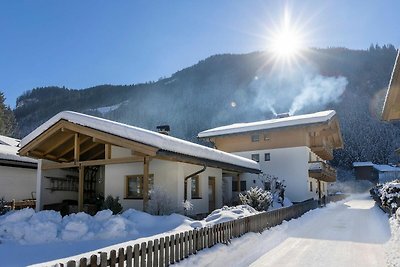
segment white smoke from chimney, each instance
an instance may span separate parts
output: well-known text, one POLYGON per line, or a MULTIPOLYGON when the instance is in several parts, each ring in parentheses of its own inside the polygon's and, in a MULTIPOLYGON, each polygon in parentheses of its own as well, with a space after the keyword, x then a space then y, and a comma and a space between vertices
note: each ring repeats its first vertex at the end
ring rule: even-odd
POLYGON ((326 77, 319 75, 317 75, 312 77, 308 76, 304 78, 304 82, 303 87, 299 94, 293 99, 293 102, 289 110, 289 114, 292 115, 309 105, 314 106, 312 105, 324 106, 329 103, 336 102, 339 98, 344 92, 348 83, 347 79, 344 77, 326 77))
POLYGON ((339 101, 346 88, 348 82, 346 78, 342 76, 336 77, 322 76, 312 65, 305 64, 300 67, 288 69, 284 72, 278 70, 260 71, 257 75, 258 79, 251 82, 250 86, 251 92, 255 95, 254 99, 254 103, 251 108, 256 108, 262 111, 268 111, 272 113, 276 116, 277 113, 288 112, 291 116, 305 108, 306 111, 316 111, 326 108, 327 104, 339 101))

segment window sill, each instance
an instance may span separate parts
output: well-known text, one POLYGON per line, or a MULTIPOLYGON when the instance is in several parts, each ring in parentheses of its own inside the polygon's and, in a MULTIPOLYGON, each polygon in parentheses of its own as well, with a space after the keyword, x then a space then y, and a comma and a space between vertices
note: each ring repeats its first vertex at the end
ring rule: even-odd
POLYGON ((191 199, 195 200, 198 199, 202 199, 202 197, 192 197, 191 199))
POLYGON ((143 200, 143 197, 126 197, 123 199, 128 200, 143 200))

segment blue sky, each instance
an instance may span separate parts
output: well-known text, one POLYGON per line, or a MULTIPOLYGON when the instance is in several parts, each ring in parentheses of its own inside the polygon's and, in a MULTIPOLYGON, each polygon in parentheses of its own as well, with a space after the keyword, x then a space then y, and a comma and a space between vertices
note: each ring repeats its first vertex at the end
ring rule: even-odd
POLYGON ((77 89, 103 84, 130 84, 156 80, 160 77, 168 76, 180 69, 190 66, 211 55, 222 53, 246 53, 266 49, 269 34, 280 24, 285 8, 290 11, 293 23, 302 29, 306 36, 305 42, 308 46, 319 47, 338 46, 356 49, 367 49, 371 43, 386 44, 390 43, 398 47, 400 43, 399 20, 400 1, 396 0, 343 0, 321 1, 314 0, 286 1, 203 0, 199 1, 138 1, 126 0, 114 1, 92 0, 83 1, 79 0, 60 1, 48 0, 31 0, 27 1, 4 0, 0 1, 0 91, 4 92, 9 105, 14 106, 16 98, 23 92, 36 87, 54 85, 77 89))

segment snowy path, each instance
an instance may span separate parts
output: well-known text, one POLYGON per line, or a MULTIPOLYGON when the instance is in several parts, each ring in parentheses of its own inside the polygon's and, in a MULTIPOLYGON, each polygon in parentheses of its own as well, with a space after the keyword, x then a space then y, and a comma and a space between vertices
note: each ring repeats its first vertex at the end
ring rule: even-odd
POLYGON ((255 267, 264 266, 354 266, 386 266, 385 249, 385 244, 390 238, 390 229, 387 216, 378 208, 374 206, 374 201, 365 195, 335 204, 331 204, 326 208, 312 211, 295 220, 288 222, 264 232, 262 235, 253 233, 246 235, 240 239, 233 240, 232 244, 228 246, 220 245, 182 262, 182 266, 251 266, 255 267))

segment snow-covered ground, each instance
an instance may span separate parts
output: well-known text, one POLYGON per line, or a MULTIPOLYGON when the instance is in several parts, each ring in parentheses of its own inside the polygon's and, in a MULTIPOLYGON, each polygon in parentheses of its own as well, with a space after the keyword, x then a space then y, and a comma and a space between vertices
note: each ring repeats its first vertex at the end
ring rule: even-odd
MULTIPOLYGON (((400 222, 392 218, 389 223, 387 215, 382 212, 367 195, 361 195, 333 204, 328 204, 327 208, 310 211, 301 217, 265 231, 261 234, 249 233, 238 239, 233 239, 229 246, 219 244, 210 249, 204 250, 176 265, 179 266, 325 266, 400 266, 400 222)), ((2 266, 21 266, 38 263, 38 266, 48 265, 89 256, 99 251, 107 251, 150 240, 173 233, 214 224, 254 214, 255 210, 247 206, 225 207, 215 211, 202 221, 195 221, 181 215, 175 214, 168 216, 153 216, 132 209, 118 216, 112 216, 108 211, 104 211, 93 217, 81 213, 62 218, 54 212, 35 213, 29 209, 0 216, 0 257, 2 266)))
POLYGON ((385 265, 396 266, 395 259, 399 260, 400 248, 399 239, 391 238, 390 228, 387 215, 383 213, 367 195, 362 195, 336 203, 328 204, 327 208, 310 211, 298 219, 287 222, 263 232, 262 234, 250 233, 239 239, 234 239, 229 246, 219 244, 210 249, 199 252, 198 255, 183 261, 176 266, 307 266, 387 266, 385 265))
POLYGON ((0 266, 22 266, 64 258, 61 262, 66 262, 71 259, 79 260, 82 256, 89 256, 99 251, 108 251, 136 243, 154 239, 170 233, 179 232, 211 225, 251 215, 257 213, 254 209, 248 206, 241 205, 234 207, 226 207, 216 210, 203 220, 197 221, 178 214, 174 214, 167 216, 153 216, 149 214, 131 209, 120 215, 113 216, 109 210, 99 212, 94 216, 90 216, 84 213, 80 213, 62 217, 58 212, 50 211, 43 211, 36 213, 31 209, 10 212, 0 218, 0 266), (126 244, 119 244, 126 241, 126 244), (80 255, 71 258, 74 255, 80 255))

